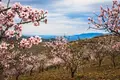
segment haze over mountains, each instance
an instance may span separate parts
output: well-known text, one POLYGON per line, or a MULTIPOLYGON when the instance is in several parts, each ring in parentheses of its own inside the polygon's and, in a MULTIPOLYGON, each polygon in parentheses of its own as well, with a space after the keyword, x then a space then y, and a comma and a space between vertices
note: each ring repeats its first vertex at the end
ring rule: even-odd
MULTIPOLYGON (((79 39, 85 39, 94 38, 95 37, 105 35, 102 33, 84 33, 75 35, 65 36, 65 38, 66 38, 70 41, 75 41, 79 39)), ((56 35, 38 35, 41 37, 45 40, 54 39, 58 36, 56 35)), ((35 35, 23 35, 23 37, 28 37, 33 36, 35 35)))

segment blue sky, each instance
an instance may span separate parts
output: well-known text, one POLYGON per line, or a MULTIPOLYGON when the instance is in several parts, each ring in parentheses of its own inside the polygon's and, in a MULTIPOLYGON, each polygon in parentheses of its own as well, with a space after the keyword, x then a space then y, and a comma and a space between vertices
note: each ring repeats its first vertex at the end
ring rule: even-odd
POLYGON ((87 24, 88 22, 88 20, 87 20, 89 16, 94 16, 93 13, 94 10, 97 13, 99 13, 100 7, 101 5, 106 6, 106 5, 110 6, 112 4, 112 0, 11 0, 11 3, 18 2, 19 2, 24 5, 29 5, 35 8, 41 9, 48 10, 48 15, 47 20, 48 18, 48 24, 45 24, 41 23, 39 27, 35 27, 31 24, 27 24, 23 25, 23 34, 41 35, 71 35, 85 33, 94 32, 98 32, 100 33, 105 31, 101 31, 90 29, 88 30, 89 25, 87 24))

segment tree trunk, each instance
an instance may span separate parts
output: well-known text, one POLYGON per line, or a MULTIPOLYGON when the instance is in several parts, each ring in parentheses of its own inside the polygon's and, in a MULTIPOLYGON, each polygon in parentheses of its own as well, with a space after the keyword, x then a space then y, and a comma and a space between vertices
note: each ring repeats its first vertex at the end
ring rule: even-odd
POLYGON ((71 72, 71 77, 74 78, 75 72, 71 72))
POLYGON ((20 77, 19 73, 17 76, 16 74, 16 80, 19 80, 19 75, 20 77))
POLYGON ((39 73, 44 71, 44 70, 43 66, 40 66, 39 69, 39 73))
POLYGON ((4 80, 3 69, 3 67, 1 63, 0 65, 0 80, 4 80))
POLYGON ((39 69, 38 73, 42 72, 41 71, 41 67, 39 67, 39 69))
POLYGON ((82 64, 82 73, 86 72, 84 70, 84 66, 82 64))
POLYGON ((74 68, 71 67, 71 78, 74 78, 75 74, 75 73, 77 70, 77 66, 74 68))
POLYGON ((30 71, 30 77, 32 75, 34 66, 33 66, 30 71))
POLYGON ((102 61, 102 59, 99 59, 98 66, 101 67, 102 61))
POLYGON ((4 80, 4 75, 2 74, 0 74, 0 80, 4 80))
POLYGON ((41 70, 43 73, 44 69, 43 66, 41 70))
POLYGON ((112 62, 114 69, 116 67, 115 58, 116 57, 112 57, 112 62))

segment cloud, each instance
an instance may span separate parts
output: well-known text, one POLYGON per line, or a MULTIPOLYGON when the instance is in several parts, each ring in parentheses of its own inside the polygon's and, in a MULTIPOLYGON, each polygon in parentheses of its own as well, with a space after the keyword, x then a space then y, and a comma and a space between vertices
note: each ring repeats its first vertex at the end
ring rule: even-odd
POLYGON ((50 35, 56 35, 54 34, 59 35, 65 35, 63 34, 70 35, 77 34, 83 32, 85 31, 84 30, 86 30, 88 29, 86 28, 85 27, 83 31, 83 29, 82 25, 83 26, 87 24, 85 22, 81 22, 83 21, 79 19, 81 18, 75 19, 69 19, 68 17, 64 16, 62 15, 64 14, 59 14, 55 13, 57 14, 53 13, 55 14, 50 13, 48 16, 49 16, 48 19, 48 24, 44 25, 46 24, 42 23, 41 24, 39 27, 35 27, 31 24, 28 24, 24 25, 23 32, 23 34, 28 34, 26 33, 32 34, 36 34, 45 35, 43 34, 50 35), (29 31, 26 31, 27 29, 29 26, 29 31), (27 25, 28 27, 26 27, 27 25))
POLYGON ((67 13, 74 12, 91 12, 94 8, 98 8, 94 10, 97 10, 100 5, 98 5, 95 7, 93 7, 95 3, 96 4, 102 4, 107 3, 113 1, 111 0, 60 0, 60 1, 55 3, 55 4, 52 6, 57 7, 56 11, 61 12, 59 11, 67 13))
POLYGON ((39 27, 34 27, 33 24, 27 24, 23 25, 23 34, 27 34, 44 35, 62 35, 66 34, 67 35, 71 35, 83 33, 92 32, 103 32, 105 31, 100 31, 91 29, 87 30, 89 26, 87 23, 87 19, 89 16, 93 16, 93 11, 96 11, 96 13, 99 13, 99 9, 100 5, 105 5, 103 6, 109 5, 109 7, 112 1, 113 0, 10 0, 12 1, 11 3, 17 2, 21 2, 21 4, 25 5, 29 5, 33 7, 33 8, 37 8, 41 9, 41 8, 46 10, 47 9, 49 13, 47 18, 48 20, 48 24, 45 24, 41 23, 39 27))

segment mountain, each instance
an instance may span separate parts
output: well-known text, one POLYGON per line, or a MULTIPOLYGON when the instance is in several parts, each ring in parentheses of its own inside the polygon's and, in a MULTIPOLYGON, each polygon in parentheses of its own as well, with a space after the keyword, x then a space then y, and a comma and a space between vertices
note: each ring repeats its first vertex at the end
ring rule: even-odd
POLYGON ((84 33, 82 34, 75 35, 69 36, 67 36, 67 39, 70 41, 74 41, 80 39, 87 39, 94 38, 95 37, 105 35, 102 33, 84 33))
MULTIPOLYGON (((42 37, 42 41, 51 41, 56 40, 54 39, 58 36, 50 35, 37 35, 41 37, 42 37)), ((28 38, 32 36, 35 36, 33 35, 22 35, 22 38, 28 38)))
MULTIPOLYGON (((94 38, 95 37, 105 35, 102 33, 85 33, 81 34, 73 35, 69 36, 65 36, 65 38, 66 38, 70 41, 74 41, 80 39, 85 39, 94 38)), ((46 41, 53 40, 58 36, 54 35, 40 35, 38 36, 42 37, 43 41, 46 41)), ((34 35, 23 35, 24 38, 29 37, 34 35)))

